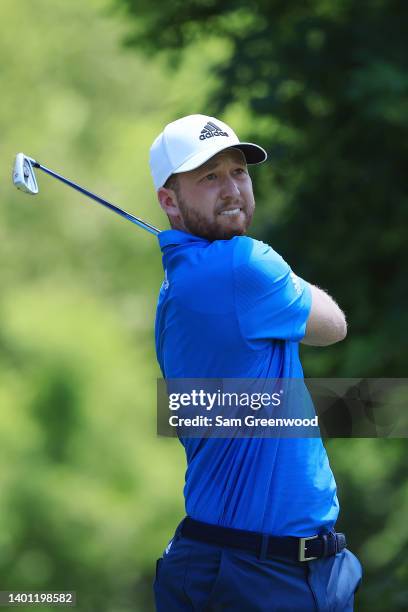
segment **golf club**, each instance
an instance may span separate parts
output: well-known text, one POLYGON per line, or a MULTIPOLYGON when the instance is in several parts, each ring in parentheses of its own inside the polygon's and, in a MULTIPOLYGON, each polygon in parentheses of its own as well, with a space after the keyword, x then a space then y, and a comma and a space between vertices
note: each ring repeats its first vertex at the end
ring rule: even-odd
POLYGON ((37 168, 87 196, 125 218, 154 235, 157 235, 161 232, 157 228, 139 218, 134 216, 97 195, 80 186, 72 181, 62 176, 50 169, 42 165, 31 157, 27 156, 23 153, 17 153, 12 176, 14 185, 20 190, 32 195, 36 195, 39 191, 34 169, 37 168))

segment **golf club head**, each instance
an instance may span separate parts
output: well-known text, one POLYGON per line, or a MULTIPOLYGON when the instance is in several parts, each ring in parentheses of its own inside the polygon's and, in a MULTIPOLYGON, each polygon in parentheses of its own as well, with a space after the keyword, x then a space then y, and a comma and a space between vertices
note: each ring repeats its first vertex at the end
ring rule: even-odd
POLYGON ((14 185, 19 189, 27 193, 34 195, 39 191, 32 163, 36 161, 22 153, 17 153, 12 176, 14 185))

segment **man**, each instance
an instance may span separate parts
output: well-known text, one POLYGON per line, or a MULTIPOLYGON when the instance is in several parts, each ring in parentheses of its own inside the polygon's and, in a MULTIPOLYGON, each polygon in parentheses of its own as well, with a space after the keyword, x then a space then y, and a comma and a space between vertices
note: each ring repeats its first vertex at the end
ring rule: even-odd
MULTIPOLYGON (((298 342, 322 347, 342 340, 346 334, 345 316, 328 294, 295 276, 286 262, 269 246, 246 236, 256 206, 247 165, 266 161, 266 152, 256 144, 241 142, 229 126, 213 117, 190 115, 167 125, 151 146, 150 166, 160 205, 168 217, 172 229, 158 235, 166 274, 159 298, 156 322, 156 347, 158 359, 164 378, 304 378, 298 354, 298 342)), ((333 530, 339 510, 335 483, 321 438, 261 438, 221 439, 213 438, 182 438, 188 463, 184 493, 187 514, 157 565, 155 588, 156 605, 159 612, 219 610, 231 612, 353 610, 353 595, 361 579, 361 567, 355 556, 345 548, 345 537, 333 530)))

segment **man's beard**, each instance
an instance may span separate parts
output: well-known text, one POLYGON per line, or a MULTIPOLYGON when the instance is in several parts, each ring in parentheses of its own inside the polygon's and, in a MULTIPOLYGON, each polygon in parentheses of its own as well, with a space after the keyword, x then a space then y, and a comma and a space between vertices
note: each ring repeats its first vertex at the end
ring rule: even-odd
POLYGON ((244 235, 249 227, 251 223, 254 212, 254 207, 251 208, 242 202, 238 204, 245 216, 245 223, 237 227, 223 227, 218 213, 215 213, 215 217, 211 220, 202 215, 199 210, 191 209, 181 197, 178 197, 178 203, 179 207, 185 227, 191 234, 205 238, 211 241, 229 239, 235 236, 244 235))

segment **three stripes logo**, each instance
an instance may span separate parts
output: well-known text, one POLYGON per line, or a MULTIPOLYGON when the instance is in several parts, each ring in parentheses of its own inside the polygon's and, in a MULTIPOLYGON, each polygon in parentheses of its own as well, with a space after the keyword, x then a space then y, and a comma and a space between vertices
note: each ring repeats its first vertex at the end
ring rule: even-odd
POLYGON ((205 140, 209 138, 211 138, 215 136, 224 136, 228 137, 228 133, 221 130, 217 125, 212 122, 208 122, 204 127, 199 138, 201 140, 205 140))

